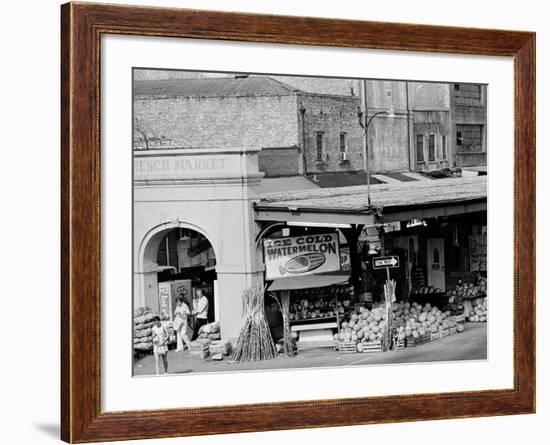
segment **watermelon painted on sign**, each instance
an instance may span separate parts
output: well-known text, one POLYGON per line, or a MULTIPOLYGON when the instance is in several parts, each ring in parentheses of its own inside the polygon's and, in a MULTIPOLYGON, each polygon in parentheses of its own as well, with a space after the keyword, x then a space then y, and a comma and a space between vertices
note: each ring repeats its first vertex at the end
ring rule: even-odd
POLYGON ((338 237, 336 233, 328 233, 324 234, 310 235, 295 237, 288 237, 264 239, 264 255, 266 267, 266 279, 271 280, 283 277, 291 276, 310 275, 316 273, 332 272, 340 270, 340 253, 338 237))

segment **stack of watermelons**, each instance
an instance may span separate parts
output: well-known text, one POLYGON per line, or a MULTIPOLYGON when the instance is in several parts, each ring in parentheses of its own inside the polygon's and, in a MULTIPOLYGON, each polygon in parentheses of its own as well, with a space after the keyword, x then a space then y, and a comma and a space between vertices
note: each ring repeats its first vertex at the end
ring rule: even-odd
POLYGON ((474 306, 468 315, 469 321, 474 322, 486 322, 487 320, 488 307, 487 306, 487 297, 485 297, 474 306))

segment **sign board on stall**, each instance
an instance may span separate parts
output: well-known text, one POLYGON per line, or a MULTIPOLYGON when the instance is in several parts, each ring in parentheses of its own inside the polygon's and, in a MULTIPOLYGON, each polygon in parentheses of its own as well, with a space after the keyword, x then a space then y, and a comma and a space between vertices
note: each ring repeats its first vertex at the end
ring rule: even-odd
POLYGON ((340 255, 341 271, 350 272, 351 270, 351 260, 350 251, 349 247, 341 247, 340 250, 340 255))
POLYGON ((295 237, 283 237, 264 240, 264 254, 266 269, 266 279, 271 280, 283 277, 309 275, 340 270, 340 260, 339 241, 336 232, 323 234, 307 235, 295 237))
POLYGON ((397 256, 385 256, 383 257, 377 257, 373 258, 373 260, 372 264, 374 269, 393 268, 398 268, 399 266, 399 257, 397 256))
POLYGON ((159 283, 158 287, 159 309, 159 314, 164 318, 171 318, 172 312, 172 303, 171 286, 169 282, 159 283))

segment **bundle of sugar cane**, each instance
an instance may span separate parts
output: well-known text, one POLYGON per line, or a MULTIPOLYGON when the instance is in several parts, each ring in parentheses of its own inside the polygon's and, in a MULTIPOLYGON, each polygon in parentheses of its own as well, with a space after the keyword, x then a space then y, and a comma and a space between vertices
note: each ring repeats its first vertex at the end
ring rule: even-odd
POLYGON ((284 351, 287 356, 293 356, 295 353, 295 349, 291 337, 291 333, 289 320, 290 304, 290 290, 282 290, 278 292, 279 296, 275 293, 271 293, 270 295, 277 303, 281 312, 283 320, 283 345, 284 351))
POLYGON ((272 359, 276 357, 276 350, 266 318, 264 308, 264 292, 262 286, 257 286, 245 290, 243 294, 243 326, 239 335, 231 360, 237 362, 247 362, 272 359))

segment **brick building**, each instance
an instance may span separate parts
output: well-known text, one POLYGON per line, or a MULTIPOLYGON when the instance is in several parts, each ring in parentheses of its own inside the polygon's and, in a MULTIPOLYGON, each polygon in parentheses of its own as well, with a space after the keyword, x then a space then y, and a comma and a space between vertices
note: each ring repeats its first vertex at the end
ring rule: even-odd
POLYGON ((357 122, 357 107, 361 104, 358 96, 315 93, 306 92, 275 79, 263 76, 236 76, 232 78, 162 79, 134 81, 134 149, 143 149, 236 147, 240 146, 261 147, 260 168, 268 176, 285 176, 340 171, 356 171, 362 169, 362 131, 357 122))
POLYGON ((316 177, 324 173, 365 171, 364 133, 358 122, 357 109, 364 106, 363 91, 366 87, 366 105, 369 117, 383 110, 372 122, 368 134, 370 168, 372 172, 397 172, 437 170, 448 167, 481 166, 486 164, 486 87, 482 85, 375 80, 333 79, 310 77, 274 76, 140 70, 134 73, 134 149, 147 149, 236 147, 241 146, 260 147, 259 168, 269 177, 304 175, 316 177))
POLYGON ((451 109, 452 135, 451 139, 455 153, 457 165, 462 167, 475 166, 486 166, 487 148, 487 131, 486 127, 487 119, 487 88, 485 85, 456 83, 451 85, 452 94, 450 95, 451 109))
MULTIPOLYGON (((375 117, 369 130, 370 164, 373 172, 410 171, 427 171, 450 167, 486 166, 487 86, 479 84, 470 84, 377 80, 367 80, 365 84, 366 88, 366 99, 369 117, 380 111, 388 112, 375 117)), ((338 94, 344 96, 363 96, 363 82, 356 79, 333 79, 285 76, 273 77, 308 93, 327 94, 338 94)))

